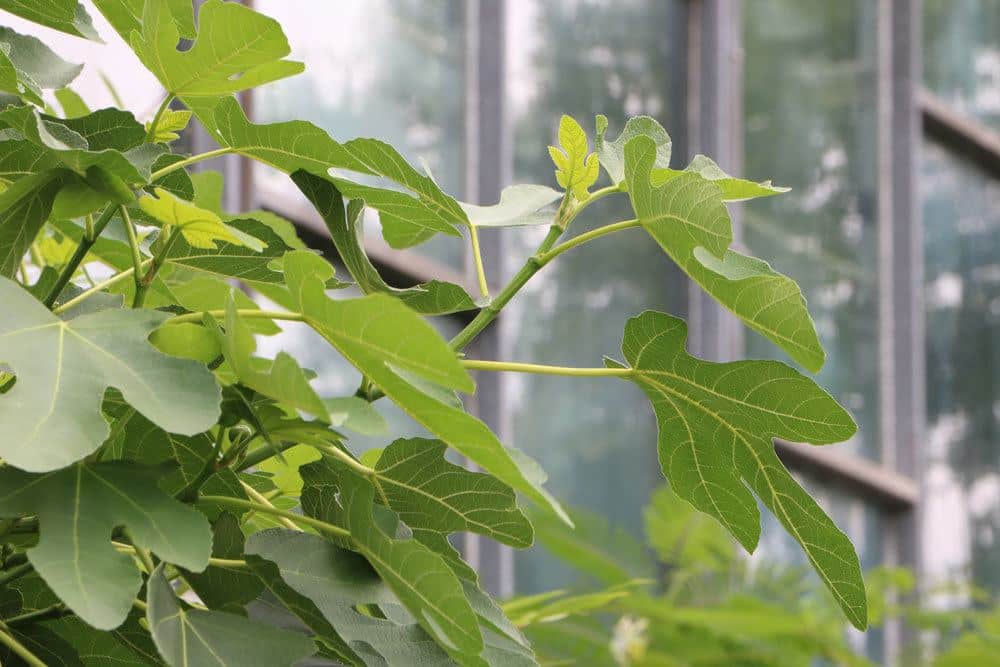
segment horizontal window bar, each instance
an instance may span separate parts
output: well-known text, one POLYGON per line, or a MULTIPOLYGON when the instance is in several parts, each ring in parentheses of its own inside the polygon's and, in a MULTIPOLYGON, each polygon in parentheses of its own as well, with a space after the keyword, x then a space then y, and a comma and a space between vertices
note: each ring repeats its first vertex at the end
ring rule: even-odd
POLYGON ((1000 176, 1000 133, 977 120, 952 108, 947 102, 925 89, 921 89, 918 95, 924 130, 928 136, 974 160, 994 174, 1000 176))
POLYGON ((890 509, 901 510, 913 508, 919 500, 919 486, 916 480, 891 470, 878 463, 821 446, 788 443, 780 440, 775 443, 779 456, 790 468, 808 470, 821 475, 821 479, 828 479, 851 487, 872 500, 890 509))

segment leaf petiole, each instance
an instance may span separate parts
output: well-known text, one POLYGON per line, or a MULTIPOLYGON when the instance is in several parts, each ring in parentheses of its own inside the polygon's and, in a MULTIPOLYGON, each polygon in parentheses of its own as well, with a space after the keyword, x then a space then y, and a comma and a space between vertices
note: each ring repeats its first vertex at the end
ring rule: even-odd
POLYGON ((268 514, 293 520, 312 527, 322 532, 341 538, 351 538, 350 532, 343 528, 305 515, 301 515, 274 507, 242 499, 223 496, 204 495, 199 497, 199 503, 215 504, 253 511, 264 514, 268 514))
POLYGON ((481 249, 476 225, 470 223, 469 229, 473 258, 481 296, 485 299, 489 298, 489 291, 488 282, 486 278, 481 249))
POLYGON ((99 218, 94 224, 92 236, 83 238, 56 281, 43 301, 46 307, 51 309, 56 300, 73 276, 100 235, 112 219, 117 209, 115 205, 109 204, 99 218))
POLYGON ((586 368, 555 366, 527 363, 464 359, 460 361, 464 367, 470 370, 479 370, 499 372, 513 372, 552 375, 584 377, 629 377, 635 373, 631 368, 586 368))
POLYGON ((234 148, 228 147, 221 148, 194 155, 187 158, 171 164, 159 170, 152 173, 149 179, 151 183, 172 172, 182 169, 199 162, 217 157, 235 152, 234 148))
POLYGON ((11 634, 5 624, 0 624, 0 642, 8 647, 31 667, 45 667, 45 663, 32 653, 11 634))

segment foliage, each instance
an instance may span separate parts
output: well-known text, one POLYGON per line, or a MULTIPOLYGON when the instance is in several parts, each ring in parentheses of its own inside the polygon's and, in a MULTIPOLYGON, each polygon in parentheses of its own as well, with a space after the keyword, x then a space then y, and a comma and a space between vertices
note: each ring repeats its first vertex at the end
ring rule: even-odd
MULTIPOLYGON (((774 437, 820 446, 850 438, 857 428, 848 414, 806 374, 771 360, 716 364, 687 354, 683 321, 650 310, 624 324, 621 362, 574 368, 466 358, 463 352, 537 272, 566 252, 622 230, 642 228, 691 279, 810 372, 821 368, 825 356, 797 285, 761 260, 734 252, 727 202, 779 194, 784 189, 731 177, 702 155, 684 169, 670 169, 670 136, 652 117, 633 118, 614 141, 606 139, 607 119, 598 116, 593 147, 580 123, 564 115, 551 154, 560 191, 544 185, 512 185, 493 207, 458 202, 386 143, 369 137, 340 142, 306 121, 250 122, 234 93, 300 73, 278 23, 240 4, 206 0, 196 19, 187 0, 95 0, 96 6, 168 93, 148 123, 121 109, 90 110, 67 86, 79 71, 36 40, 3 28, 0 37, 0 292, 7 316, 0 325, 0 416, 5 438, 0 446, 1 642, 10 658, 31 664, 96 664, 108 658, 127 664, 291 664, 311 654, 353 665, 437 663, 533 665, 540 659, 519 628, 582 611, 639 599, 627 565, 642 554, 590 551, 590 562, 606 569, 610 590, 571 598, 555 593, 502 608, 480 589, 476 573, 449 543, 451 534, 471 531, 519 548, 567 530, 574 521, 546 488, 541 467, 465 410, 460 395, 476 391, 470 370, 616 378, 637 384, 648 395, 660 429, 658 448, 663 472, 706 534, 724 526, 751 552, 760 533, 758 499, 785 525, 854 627, 868 625, 868 601, 856 554, 847 539, 785 469, 773 450, 774 437), (198 163, 231 152, 284 172, 322 216, 351 284, 273 213, 222 211, 219 177, 187 171, 198 163), (481 293, 438 280, 402 290, 388 285, 364 251, 361 221, 365 208, 376 211, 388 244, 409 247, 439 235, 469 241, 481 293), (321 396, 312 382, 315 374, 284 352, 271 359, 257 356, 256 336, 275 335, 284 321, 307 326, 364 376, 355 396, 321 396), (507 285, 491 296, 477 239, 480 227, 547 226, 548 234, 507 285), (381 451, 356 452, 350 434, 378 432, 384 425, 372 405, 387 398, 425 428, 430 438, 391 439, 381 451), (559 240, 591 203, 613 197, 631 204, 636 216, 559 240), (179 149, 191 123, 199 123, 220 147, 190 156, 179 149), (478 311, 452 340, 443 339, 429 318, 462 311, 478 311), (479 467, 472 473, 445 458, 449 449, 479 467), (48 90, 61 103, 62 117, 43 103, 48 90), (263 310, 246 293, 264 296, 276 309, 263 310), (533 502, 526 514, 516 494, 533 502), (611 184, 598 186, 602 167, 611 184)), ((92 21, 76 0, 0 0, 0 8, 78 37, 95 38, 92 21)), ((716 539, 684 552, 692 568, 738 563, 716 539)), ((686 616, 703 638, 742 632, 737 616, 697 616, 686 616)), ((812 645, 786 611, 787 627, 776 635, 812 645)), ((585 523, 561 539, 567 553, 590 532, 585 523)), ((840 634, 824 631, 821 643, 834 658, 840 634)), ((669 550, 670 526, 662 525, 653 542, 669 550)))
MULTIPOLYGON (((580 588, 512 599, 502 607, 533 643, 539 659, 549 664, 615 664, 628 667, 655 666, 752 665, 756 667, 806 667, 817 664, 857 667, 873 666, 872 655, 879 655, 881 635, 874 633, 863 644, 850 637, 840 612, 814 573, 797 566, 741 557, 736 541, 721 525, 693 509, 666 485, 655 492, 645 512, 646 546, 619 532, 610 541, 607 520, 574 509, 570 516, 587 531, 572 530, 556 522, 539 522, 538 538, 547 549, 582 575, 580 588), (616 553, 632 554, 632 558, 619 558, 615 567, 595 556, 612 544, 616 553)), ((883 568, 866 573, 870 627, 879 628, 890 622, 905 621, 914 632, 903 645, 896 663, 904 666, 967 667, 989 664, 996 654, 997 612, 985 597, 979 610, 935 610, 911 604, 915 578, 908 570, 883 568)))

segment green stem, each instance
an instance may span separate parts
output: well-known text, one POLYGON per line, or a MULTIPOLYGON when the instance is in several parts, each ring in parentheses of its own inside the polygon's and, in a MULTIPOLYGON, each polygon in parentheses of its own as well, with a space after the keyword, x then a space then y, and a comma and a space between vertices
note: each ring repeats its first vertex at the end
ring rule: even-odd
POLYGON ((28 562, 14 566, 0 573, 0 585, 4 585, 21 577, 30 572, 34 567, 28 562))
POLYGON ((322 532, 341 538, 351 538, 350 532, 344 528, 304 515, 297 514, 271 506, 236 498, 222 496, 204 495, 199 497, 199 503, 215 504, 254 511, 260 513, 286 518, 312 527, 322 532))
POLYGON ((218 470, 220 461, 219 458, 226 429, 218 425, 218 431, 214 442, 213 451, 211 455, 204 464, 199 474, 181 490, 175 494, 176 498, 184 502, 190 502, 197 498, 198 491, 205 482, 218 470))
MULTIPOLYGON (((292 321, 305 321, 305 315, 298 313, 278 311, 272 311, 253 309, 237 309, 237 314, 243 318, 270 319, 292 321)), ((178 324, 188 322, 201 322, 204 316, 207 315, 220 320, 226 316, 226 311, 220 309, 195 312, 176 316, 168 320, 166 324, 178 324)))
POLYGON ((169 106, 174 97, 173 93, 168 93, 157 110, 152 120, 149 125, 145 139, 145 142, 148 143, 152 141, 154 137, 158 123, 162 115, 169 106))
POLYGON ((552 225, 547 235, 538 247, 535 253, 520 270, 492 301, 480 311, 470 323, 451 340, 451 347, 458 352, 463 349, 496 318, 500 311, 542 266, 539 258, 553 246, 563 231, 558 225, 552 225))
POLYGON ((151 174, 150 182, 153 182, 174 171, 185 168, 193 164, 206 160, 235 152, 235 149, 228 147, 223 147, 214 150, 201 153, 171 164, 151 174))
POLYGON ((90 238, 84 237, 78 245, 75 252, 68 262, 57 280, 43 301, 46 306, 51 309, 56 300, 68 283, 100 235, 113 218, 117 206, 109 204, 100 217, 94 224, 93 234, 90 238))
POLYGON ((473 224, 469 225, 470 238, 475 268, 481 295, 484 299, 489 298, 489 289, 484 267, 477 227, 473 224))
POLYGON ((134 538, 128 530, 123 529, 123 533, 129 541, 139 559, 150 575, 156 567, 151 554, 150 551, 144 548, 140 547, 134 538))
POLYGON ((136 282, 136 289, 132 304, 132 308, 141 308, 150 287, 159 269, 165 262, 171 249, 181 234, 179 230, 173 230, 162 244, 160 248, 153 256, 152 261, 145 274, 141 279, 136 282))
POLYGON ((464 367, 471 370, 480 370, 500 372, 514 372, 553 375, 587 377, 628 377, 633 374, 633 370, 628 368, 584 368, 542 365, 529 363, 509 362, 464 359, 460 361, 464 367))
POLYGON ((0 643, 5 645, 21 658, 24 662, 32 667, 46 667, 44 662, 42 661, 13 637, 5 625, 2 625, 3 630, 0 630, 0 643))
POLYGON ((57 603, 48 607, 25 613, 5 619, 4 622, 9 625, 14 625, 42 621, 61 617, 73 613, 62 603, 57 603))
POLYGON ((299 443, 292 441, 284 441, 286 442, 277 443, 273 446, 267 445, 263 445, 258 447, 246 455, 235 472, 242 472, 251 468, 270 458, 277 456, 277 454, 297 445, 299 443))
MULTIPOLYGON (((97 293, 109 288, 127 278, 133 276, 135 272, 135 268, 130 268, 121 272, 102 282, 97 284, 68 301, 52 309, 53 313, 58 314, 62 313, 77 305, 97 293)), ((141 267, 145 267, 152 263, 152 259, 145 261, 141 267)))
POLYGON ((143 262, 135 227, 126 207, 123 204, 119 209, 128 240, 131 251, 134 271, 133 275, 136 287, 136 298, 139 294, 142 272, 142 266, 143 262))
POLYGON ((563 229, 567 228, 578 215, 587 207, 594 202, 616 193, 623 192, 622 186, 613 185, 596 190, 588 195, 586 200, 579 202, 577 206, 569 211, 562 222, 563 229))
POLYGON ((541 255, 540 260, 543 266, 559 255, 575 247, 586 243, 606 235, 627 229, 641 227, 641 223, 636 219, 631 219, 603 226, 579 235, 568 240, 556 246, 541 255))
POLYGON ((316 445, 317 449, 339 460, 363 476, 368 478, 372 478, 376 476, 375 470, 362 464, 347 453, 333 445, 328 445, 324 446, 316 445))

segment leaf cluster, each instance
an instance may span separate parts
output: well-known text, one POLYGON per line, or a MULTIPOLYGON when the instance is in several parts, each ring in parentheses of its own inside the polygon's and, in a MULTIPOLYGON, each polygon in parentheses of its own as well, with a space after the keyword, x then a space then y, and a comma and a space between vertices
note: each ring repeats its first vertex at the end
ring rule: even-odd
MULTIPOLYGON (((664 473, 689 512, 726 529, 750 552, 758 545, 761 502, 797 542, 851 623, 866 627, 867 600, 856 553, 847 538, 786 470, 774 452, 775 437, 820 446, 848 439, 857 428, 848 414, 808 376, 783 362, 712 363, 687 354, 684 321, 650 310, 625 323, 620 361, 593 368, 568 368, 466 358, 463 352, 537 272, 575 246, 638 227, 699 285, 808 372, 821 368, 824 354, 798 285, 759 259, 735 252, 727 202, 779 194, 783 189, 730 176, 702 155, 684 169, 670 168, 670 135, 651 117, 632 118, 616 140, 605 139, 607 121, 598 116, 593 153, 583 127, 564 116, 551 151, 559 190, 543 185, 512 185, 491 207, 458 202, 382 140, 362 138, 341 142, 305 120, 254 124, 239 104, 236 93, 302 72, 278 23, 240 3, 206 0, 196 16, 188 0, 94 0, 94 5, 165 89, 164 102, 148 121, 120 108, 92 110, 68 86, 80 71, 36 39, 0 28, 0 410, 0 642, 4 659, 32 664, 291 665, 312 655, 348 665, 536 665, 539 659, 518 625, 621 598, 621 589, 573 601, 546 599, 504 609, 480 588, 477 572, 452 545, 453 535, 471 532, 516 548, 531 547, 536 529, 574 521, 545 487, 542 468, 465 409, 461 396, 475 393, 474 370, 610 377, 636 384, 647 394, 659 425, 657 448, 664 473), (220 175, 188 168, 223 154, 238 154, 286 174, 324 220, 343 271, 303 244, 289 222, 265 211, 225 211, 220 175), (438 234, 469 243, 481 293, 438 279, 403 290, 389 285, 365 251, 362 223, 367 212, 377 214, 384 240, 396 248, 417 245, 438 234), (306 326, 365 378, 354 395, 324 396, 313 381, 317 374, 287 353, 259 357, 258 337, 278 335, 283 326, 306 326), (549 231, 509 284, 490 296, 478 240, 479 229, 537 225, 549 231), (609 196, 628 197, 636 216, 577 236, 566 232, 589 204, 609 196), (378 411, 382 400, 393 402, 426 430, 426 438, 395 438, 378 411), (179 150, 191 122, 201 125, 219 147, 194 156, 179 150), (430 318, 465 311, 475 314, 455 338, 444 340, 430 318), (355 435, 382 436, 382 449, 358 450, 355 435), (474 464, 475 472, 455 464, 452 455, 474 464), (610 183, 598 187, 602 167, 610 183)), ((0 9, 81 38, 97 39, 91 19, 77 0, 0 0, 0 9)), ((593 554, 612 574, 622 568, 623 553, 593 554)), ((706 544, 692 561, 722 558, 706 544)))

